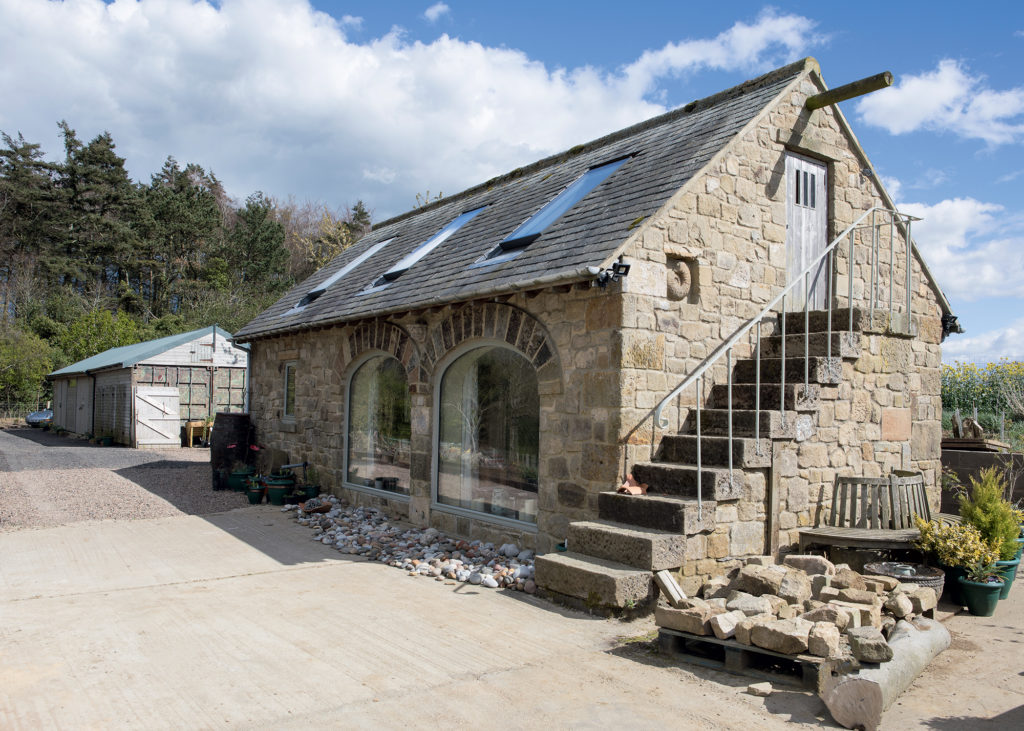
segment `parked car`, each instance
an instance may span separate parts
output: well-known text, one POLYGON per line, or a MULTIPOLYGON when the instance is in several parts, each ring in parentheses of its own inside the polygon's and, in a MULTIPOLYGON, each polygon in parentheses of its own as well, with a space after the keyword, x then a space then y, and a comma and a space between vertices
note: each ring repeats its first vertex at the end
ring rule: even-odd
POLYGON ((26 418, 26 423, 32 427, 39 427, 52 424, 53 418, 53 411, 50 409, 43 409, 29 414, 26 418))

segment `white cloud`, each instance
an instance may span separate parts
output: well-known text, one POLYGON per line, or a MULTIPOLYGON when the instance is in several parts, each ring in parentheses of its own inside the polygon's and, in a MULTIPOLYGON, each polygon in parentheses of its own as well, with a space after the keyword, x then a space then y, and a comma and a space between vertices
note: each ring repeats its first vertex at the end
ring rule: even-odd
POLYGON ((951 297, 969 301, 990 297, 1024 297, 1024 225, 1019 214, 1008 214, 1002 206, 969 198, 946 199, 934 205, 903 202, 898 205, 901 211, 924 219, 913 224, 913 237, 944 292, 951 297))
POLYGON ((905 75, 897 85, 865 97, 857 104, 857 110, 863 121, 883 128, 896 135, 924 129, 939 132, 950 132, 966 138, 983 140, 992 145, 1011 143, 1024 139, 1024 86, 998 91, 987 87, 984 76, 972 76, 954 59, 941 60, 935 70, 918 75, 905 75))
POLYGON ((659 81, 694 69, 762 70, 805 54, 815 41, 811 21, 798 16, 764 12, 752 23, 738 23, 714 38, 685 40, 648 53, 623 69, 551 68, 516 49, 489 47, 443 35, 430 42, 408 41, 400 30, 358 43, 345 35, 359 23, 348 15, 340 21, 311 7, 308 0, 71 0, 0 0, 0 129, 40 143, 51 158, 60 154, 55 121, 66 118, 84 139, 109 129, 135 177, 148 178, 168 155, 212 169, 234 195, 242 197, 255 190, 346 204, 362 197, 379 218, 406 210, 423 190, 457 191, 529 162, 665 111, 657 99, 659 81))
POLYGON ((957 361, 983 363, 995 362, 1002 358, 1013 360, 1024 360, 1024 318, 1013 321, 1005 327, 977 334, 955 335, 942 342, 943 362, 951 364, 957 361))
POLYGON ((450 14, 450 9, 448 5, 443 2, 439 2, 427 8, 423 15, 425 19, 432 23, 436 22, 441 16, 450 14))

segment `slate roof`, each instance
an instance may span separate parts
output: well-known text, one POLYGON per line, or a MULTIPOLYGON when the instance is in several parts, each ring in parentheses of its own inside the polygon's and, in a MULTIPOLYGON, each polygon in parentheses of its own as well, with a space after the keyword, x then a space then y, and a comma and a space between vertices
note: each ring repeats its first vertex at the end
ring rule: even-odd
POLYGON ((232 335, 215 325, 209 327, 140 343, 112 348, 50 373, 48 379, 58 376, 82 374, 113 368, 127 368, 151 358, 171 349, 187 343, 203 335, 213 334, 226 340, 232 340, 232 335))
POLYGON ((624 242, 641 219, 652 215, 809 66, 806 59, 632 127, 569 150, 437 202, 375 225, 372 231, 237 332, 235 340, 245 340, 524 289, 546 284, 589 278, 587 267, 604 265, 624 242), (633 157, 547 229, 517 257, 507 262, 474 268, 470 266, 589 168, 626 155, 633 157), (487 208, 384 289, 364 292, 383 272, 464 212, 483 206, 487 208), (332 285, 323 295, 300 310, 293 308, 307 293, 373 245, 394 237, 392 241, 332 285))

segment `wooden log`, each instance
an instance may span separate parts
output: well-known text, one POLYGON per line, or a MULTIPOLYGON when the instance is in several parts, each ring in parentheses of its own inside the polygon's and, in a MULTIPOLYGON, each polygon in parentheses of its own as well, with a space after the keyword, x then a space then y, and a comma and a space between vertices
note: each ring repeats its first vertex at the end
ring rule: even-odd
POLYGON ((918 618, 912 623, 903 620, 899 621, 888 641, 893 651, 893 660, 876 666, 864 667, 854 674, 830 675, 822 680, 820 695, 835 721, 847 728, 859 728, 873 731, 878 728, 882 714, 899 696, 937 655, 950 645, 950 634, 939 621, 918 618))
POLYGON ((863 79, 808 97, 805 102, 806 109, 814 110, 891 86, 893 82, 893 76, 890 71, 885 72, 863 79))

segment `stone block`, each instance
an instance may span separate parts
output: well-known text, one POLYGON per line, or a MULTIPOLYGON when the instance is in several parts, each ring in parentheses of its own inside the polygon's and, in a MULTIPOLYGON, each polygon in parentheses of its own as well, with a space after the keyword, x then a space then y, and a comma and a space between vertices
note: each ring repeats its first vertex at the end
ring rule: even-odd
POLYGON ((835 657, 839 654, 840 636, 840 631, 835 624, 828 622, 817 622, 812 626, 808 638, 808 652, 812 655, 827 658, 835 657))
POLYGON ((686 536, 659 531, 641 530, 609 523, 578 521, 570 524, 567 538, 574 551, 590 556, 618 562, 638 568, 656 571, 681 567, 685 561, 686 536))
POLYGON ((744 560, 745 565, 770 566, 776 564, 774 557, 767 555, 763 555, 761 556, 752 556, 748 557, 744 560))
POLYGON ((898 593, 894 593, 884 604, 885 609, 896 617, 901 619, 913 613, 913 605, 912 601, 906 594, 898 593))
POLYGON ((823 575, 830 576, 835 574, 835 566, 826 558, 822 556, 807 554, 809 555, 787 555, 783 560, 783 565, 802 571, 809 575, 823 575))
POLYGON ((878 594, 872 591, 853 589, 841 589, 839 592, 839 599, 848 602, 866 604, 876 604, 879 600, 878 594))
POLYGON ((801 571, 792 570, 786 573, 776 593, 790 604, 801 604, 812 595, 812 587, 809 577, 801 571))
POLYGON ((758 565, 749 565, 743 567, 732 583, 732 587, 739 591, 755 595, 770 594, 777 594, 785 574, 772 568, 758 565))
POLYGON ((809 635, 812 623, 797 618, 788 620, 778 620, 774 622, 758 624, 753 627, 750 636, 753 645, 784 654, 797 654, 807 652, 809 635))
POLYGON ((842 568, 836 566, 836 575, 832 578, 831 586, 840 589, 851 588, 863 590, 867 589, 862 576, 848 567, 842 568))
POLYGON ((830 604, 825 604, 821 606, 804 613, 801 618, 815 623, 826 622, 836 625, 840 631, 845 630, 849 623, 850 619, 850 612, 840 607, 830 604))
POLYGON ((831 586, 831 576, 823 574, 819 574, 811 576, 812 594, 813 597, 818 598, 822 589, 831 586))
POLYGON ((841 589, 833 587, 827 586, 820 589, 817 594, 816 598, 823 602, 831 602, 839 599, 841 589))
POLYGON ((871 604, 871 605, 838 600, 832 603, 838 606, 847 608, 859 615, 858 626, 872 626, 877 628, 881 628, 881 606, 878 604, 871 604))
POLYGON ((654 597, 655 587, 650 571, 638 570, 618 563, 568 552, 559 554, 548 554, 537 557, 535 563, 535 581, 539 587, 568 596, 578 598, 593 605, 622 608, 629 604, 640 605, 654 597))
POLYGON ((772 604, 768 599, 762 596, 756 596, 742 592, 734 592, 727 602, 727 609, 731 611, 741 611, 747 616, 754 616, 760 614, 772 614, 772 604))
POLYGON ((720 639, 727 639, 732 638, 735 634, 736 626, 748 616, 744 612, 736 610, 716 615, 710 618, 709 623, 716 637, 720 639))
POLYGON ((735 629, 735 640, 745 645, 752 645, 751 634, 754 627, 759 624, 776 621, 775 615, 763 614, 746 618, 738 623, 735 629))
POLYGON ((655 580, 663 596, 666 598, 670 605, 676 608, 683 608, 687 598, 685 594, 679 586, 672 574, 665 570, 655 572, 655 580))
POLYGON ((911 410, 906 408, 884 408, 881 414, 881 440, 886 441, 905 441, 910 439, 912 426, 911 410))
POLYGON ((910 600, 915 614, 920 614, 924 612, 935 608, 937 604, 937 600, 935 590, 929 587, 919 587, 913 592, 906 595, 910 600))
POLYGON ((658 604, 655 611, 655 621, 657 626, 698 635, 706 635, 711 634, 710 621, 712 615, 707 608, 678 609, 658 604))
POLYGON ((893 591, 900 583, 899 580, 891 577, 875 575, 864 575, 863 577, 865 581, 870 580, 882 585, 885 592, 893 591))
POLYGON ((777 614, 781 608, 787 606, 788 602, 780 596, 772 594, 763 594, 762 598, 766 599, 770 602, 772 609, 772 613, 777 614))
POLYGON ((730 581, 727 577, 713 577, 704 583, 701 589, 701 596, 707 599, 718 597, 728 597, 730 581))
POLYGON ((859 627, 847 631, 847 637, 854 658, 862 662, 882 663, 893 659, 893 652, 879 629, 874 627, 859 627))

